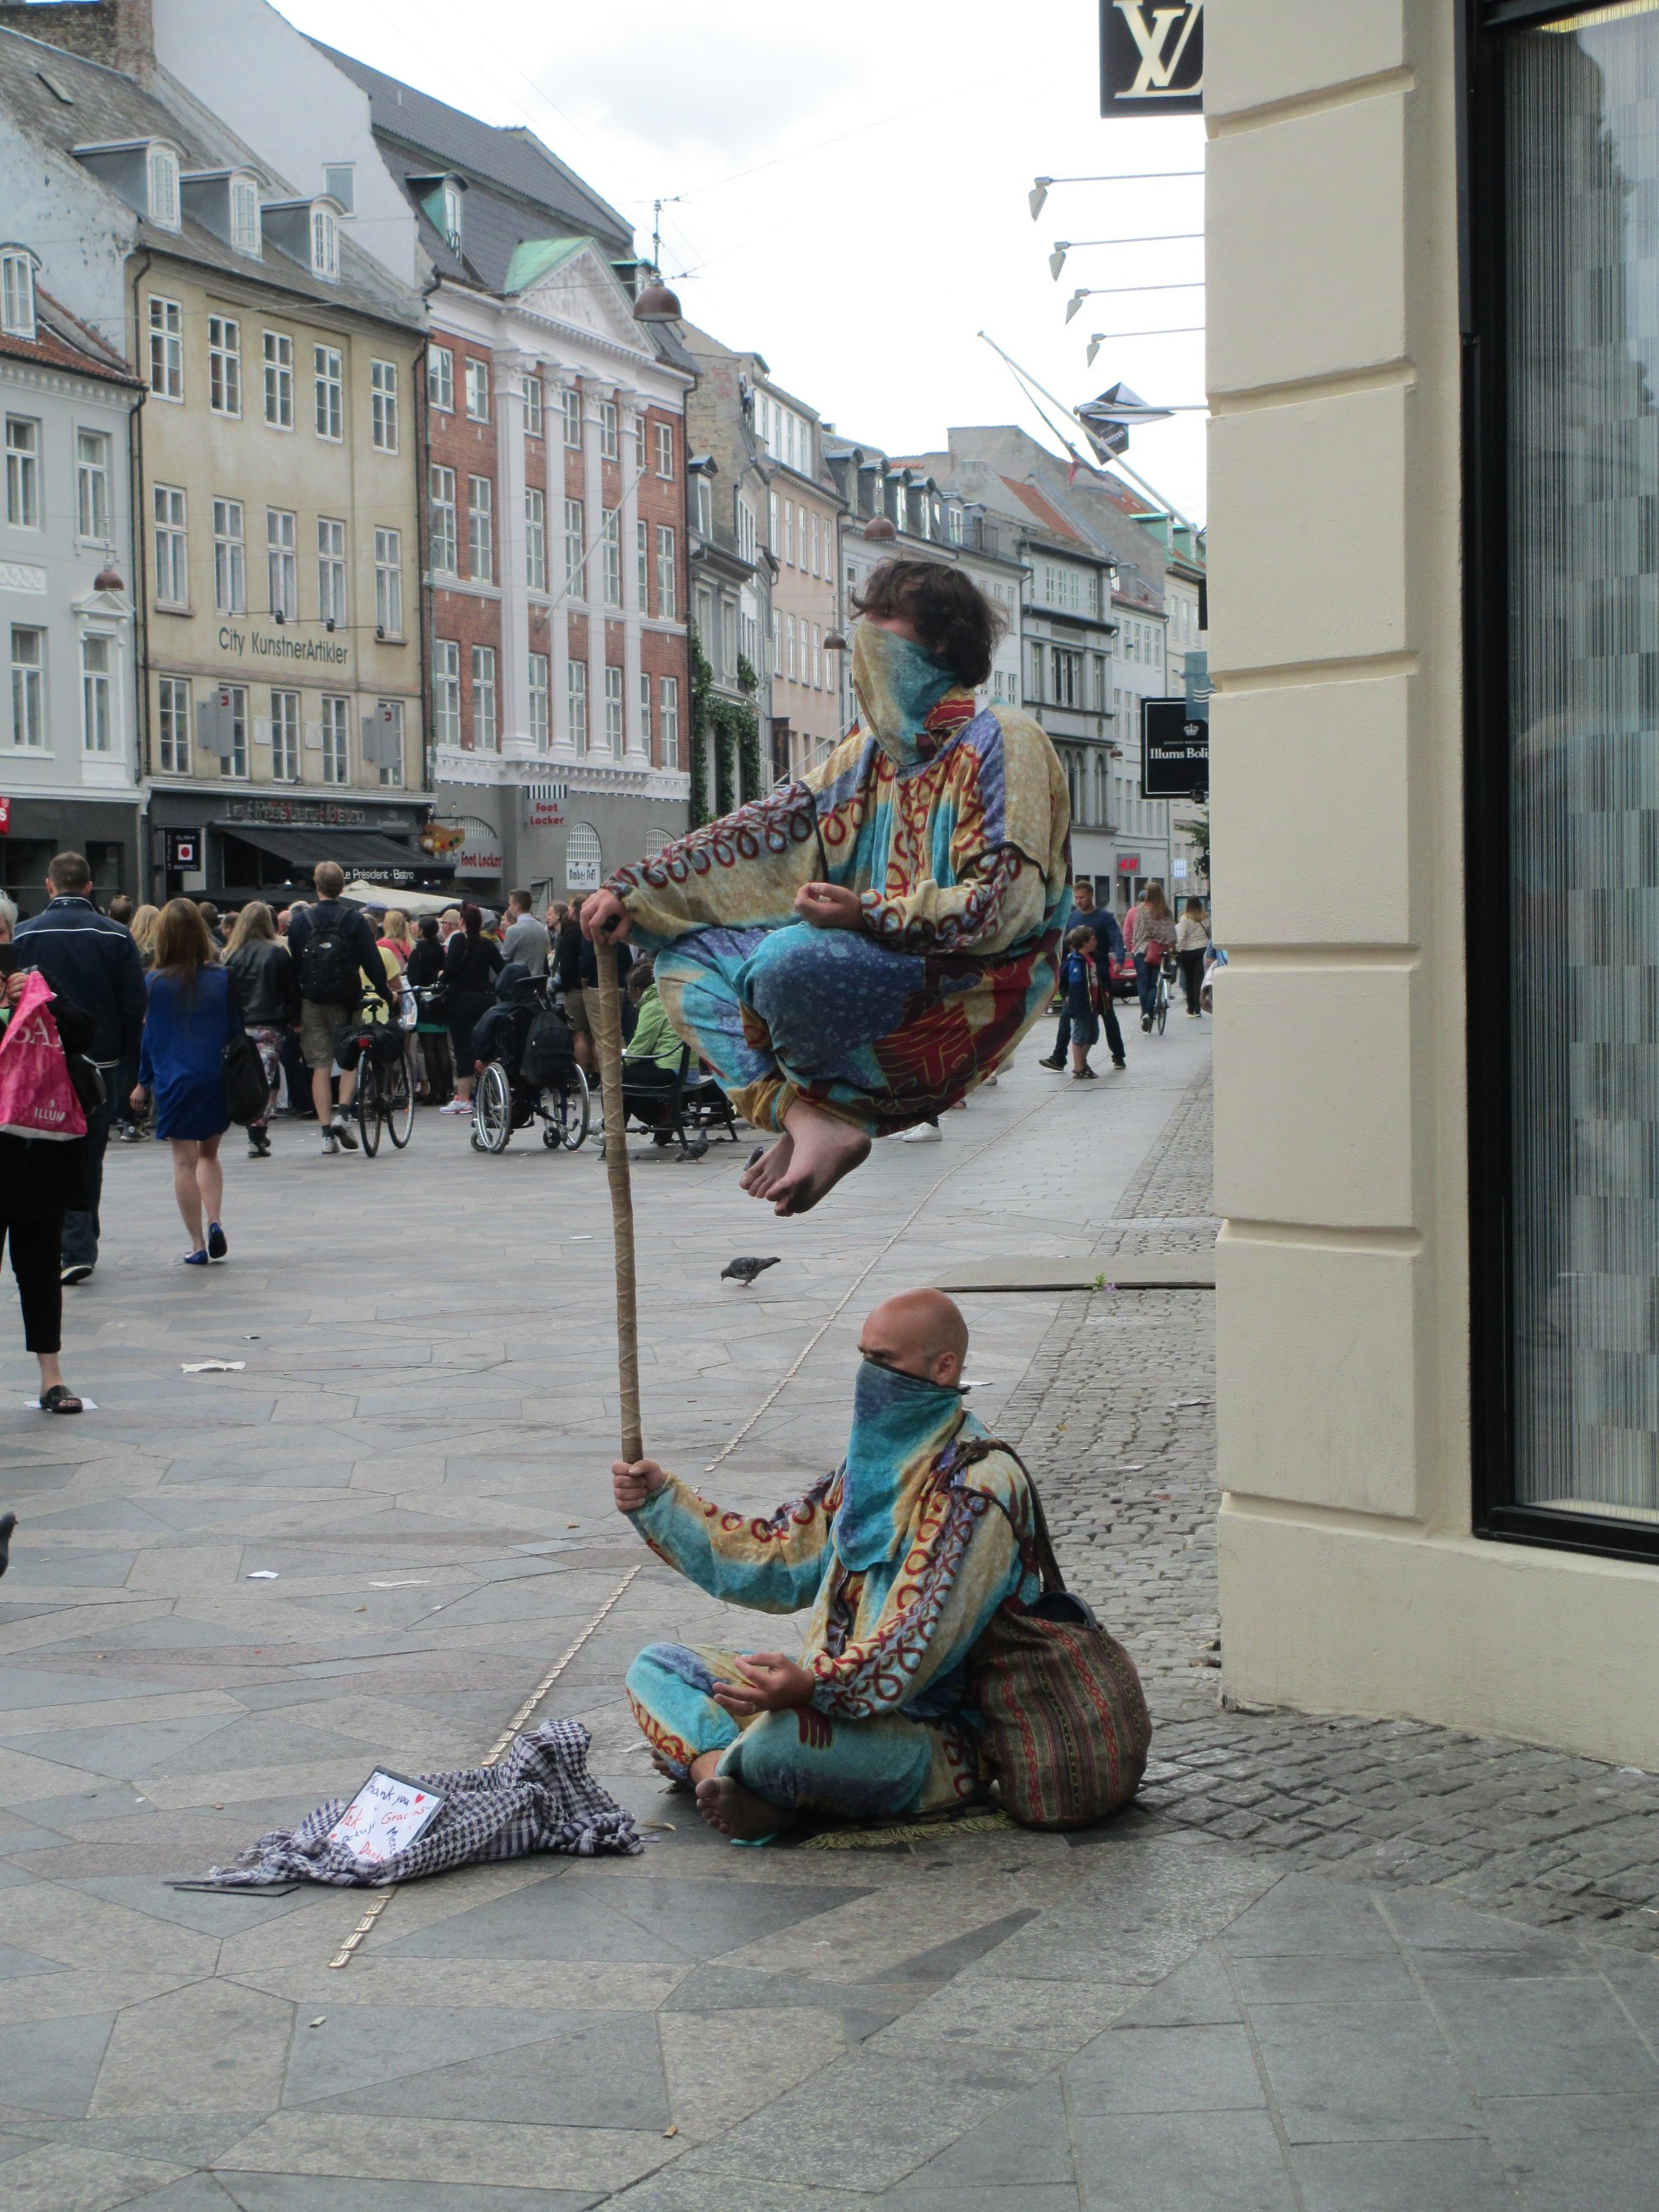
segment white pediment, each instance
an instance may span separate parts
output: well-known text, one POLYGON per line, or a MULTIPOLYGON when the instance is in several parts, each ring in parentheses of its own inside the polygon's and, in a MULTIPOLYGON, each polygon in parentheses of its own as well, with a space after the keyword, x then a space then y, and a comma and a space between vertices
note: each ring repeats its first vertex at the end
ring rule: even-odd
POLYGON ((650 349, 634 316, 630 295, 596 247, 585 245, 520 294, 520 303, 530 312, 592 332, 595 336, 636 352, 648 353, 650 349))

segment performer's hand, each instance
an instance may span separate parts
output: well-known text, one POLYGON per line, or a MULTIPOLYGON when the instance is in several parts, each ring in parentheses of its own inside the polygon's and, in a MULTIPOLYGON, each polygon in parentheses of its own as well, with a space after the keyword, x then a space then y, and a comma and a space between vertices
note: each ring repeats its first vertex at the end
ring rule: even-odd
POLYGON ((735 1664, 745 1680, 740 1684, 715 1683, 712 1694, 714 1700, 735 1717, 747 1717, 759 1712, 800 1707, 809 1704, 817 1686, 814 1675, 783 1653, 757 1653, 736 1656, 735 1664))
POLYGON ((620 943, 627 941, 631 927, 631 917, 617 896, 607 889, 586 896, 580 910, 580 924, 583 935, 594 943, 620 943))
POLYGON ((667 1474, 659 1464, 647 1458, 631 1465, 619 1461, 612 1464, 614 1500, 617 1510, 625 1514, 640 1509, 667 1481, 667 1474))
POLYGON ((858 892, 825 882, 805 884, 797 893, 793 902, 794 912, 816 927, 856 930, 861 927, 862 909, 858 892))

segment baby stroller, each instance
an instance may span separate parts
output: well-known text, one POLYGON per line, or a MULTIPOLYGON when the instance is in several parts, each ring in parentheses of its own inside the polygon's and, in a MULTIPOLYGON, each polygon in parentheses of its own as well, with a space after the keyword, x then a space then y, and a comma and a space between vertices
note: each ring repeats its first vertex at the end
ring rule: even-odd
POLYGON ((561 1012, 550 1003, 547 984, 514 963, 500 976, 495 1003, 483 1014, 474 1029, 474 1060, 481 1063, 474 1093, 471 1142, 474 1150, 497 1154, 505 1152, 514 1132, 541 1121, 543 1145, 549 1150, 579 1150, 588 1134, 592 1104, 586 1077, 575 1060, 573 1035, 561 1012))

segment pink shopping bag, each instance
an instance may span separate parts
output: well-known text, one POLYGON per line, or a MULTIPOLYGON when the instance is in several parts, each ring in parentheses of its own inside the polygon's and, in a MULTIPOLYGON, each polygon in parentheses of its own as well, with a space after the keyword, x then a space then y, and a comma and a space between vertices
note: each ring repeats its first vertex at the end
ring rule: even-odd
POLYGON ((0 1039, 0 1133, 67 1141, 86 1134, 86 1119, 72 1084, 57 1027, 46 1003, 52 994, 43 974, 30 970, 21 995, 0 1039))

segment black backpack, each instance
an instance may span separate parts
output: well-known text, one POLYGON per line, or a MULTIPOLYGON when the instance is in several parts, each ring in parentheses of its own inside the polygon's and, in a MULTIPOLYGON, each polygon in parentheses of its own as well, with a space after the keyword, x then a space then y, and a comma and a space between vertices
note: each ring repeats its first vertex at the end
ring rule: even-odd
POLYGON ((306 937, 300 959, 300 984, 301 997, 307 1001, 354 1007, 360 1002, 362 989, 359 957, 345 938, 341 919, 325 924, 313 924, 306 937))
POLYGON ((551 1008, 538 1012, 530 1028, 520 1060, 520 1073, 525 1080, 538 1089, 567 1079, 574 1065, 574 1035, 562 1016, 551 1008))
POLYGON ((225 1109, 231 1121, 246 1127, 264 1120, 269 1109, 270 1093, 258 1048, 246 1034, 234 1034, 227 1039, 222 1053, 222 1084, 225 1109))

